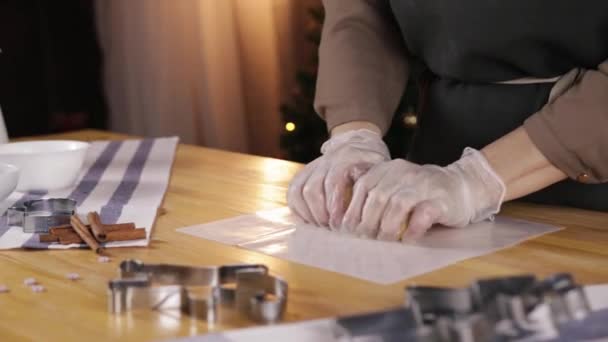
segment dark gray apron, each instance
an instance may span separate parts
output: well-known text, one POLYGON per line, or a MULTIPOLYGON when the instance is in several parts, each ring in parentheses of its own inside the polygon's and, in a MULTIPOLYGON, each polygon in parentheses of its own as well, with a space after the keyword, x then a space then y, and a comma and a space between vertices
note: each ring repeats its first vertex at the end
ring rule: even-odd
MULTIPOLYGON (((516 85, 494 83, 526 77, 549 78, 562 75, 576 67, 594 69, 608 57, 608 0, 555 0, 551 1, 505 0, 390 0, 392 9, 410 53, 424 63, 433 76, 428 80, 419 125, 409 158, 418 163, 448 164, 458 159, 466 146, 481 148, 522 125, 525 119, 539 110, 547 102, 553 83, 516 85)), ((590 185, 566 180, 529 196, 525 200, 547 204, 564 205, 597 210, 608 211, 608 184, 590 185)), ((517 162, 517 152, 513 153, 513 162, 517 162)))

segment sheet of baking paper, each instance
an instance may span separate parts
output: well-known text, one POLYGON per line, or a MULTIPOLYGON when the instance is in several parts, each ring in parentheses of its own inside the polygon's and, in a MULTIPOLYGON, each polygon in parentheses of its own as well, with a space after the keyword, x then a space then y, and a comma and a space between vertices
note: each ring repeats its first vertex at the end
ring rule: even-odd
POLYGON ((382 284, 389 284, 438 269, 460 261, 490 253, 510 247, 529 239, 560 230, 560 228, 543 224, 501 217, 492 222, 485 222, 458 229, 450 228, 434 228, 416 244, 407 244, 364 239, 329 231, 325 229, 301 223, 286 207, 180 229, 178 231, 190 235, 252 250, 284 259, 382 284))

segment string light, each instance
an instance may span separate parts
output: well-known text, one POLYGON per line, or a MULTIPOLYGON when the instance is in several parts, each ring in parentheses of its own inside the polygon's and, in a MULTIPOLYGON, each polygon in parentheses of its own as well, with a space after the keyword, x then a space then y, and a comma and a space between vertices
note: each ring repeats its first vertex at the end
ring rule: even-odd
POLYGON ((289 132, 291 132, 295 130, 296 129, 296 125, 292 122, 287 122, 285 126, 285 130, 289 132))
POLYGON ((404 125, 408 127, 414 127, 416 126, 418 122, 417 117, 415 114, 410 113, 403 117, 403 119, 404 125))

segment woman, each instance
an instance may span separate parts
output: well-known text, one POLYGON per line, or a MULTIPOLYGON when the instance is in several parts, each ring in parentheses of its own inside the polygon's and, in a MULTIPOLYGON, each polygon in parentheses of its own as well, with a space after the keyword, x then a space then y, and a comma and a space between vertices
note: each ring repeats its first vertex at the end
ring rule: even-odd
POLYGON ((320 49, 320 63, 315 108, 327 122, 332 137, 322 147, 322 156, 305 167, 293 180, 288 192, 288 202, 292 210, 308 222, 359 235, 381 239, 410 241, 419 238, 434 224, 458 227, 490 218, 499 211, 503 202, 526 196, 538 202, 608 211, 608 116, 608 2, 602 0, 573 2, 568 0, 544 1, 354 0, 325 0, 326 19, 320 49), (392 160, 382 139, 405 90, 410 55, 421 59, 432 73, 420 118, 420 126, 408 161, 400 159, 392 160), (354 186, 351 200, 348 191, 354 186))

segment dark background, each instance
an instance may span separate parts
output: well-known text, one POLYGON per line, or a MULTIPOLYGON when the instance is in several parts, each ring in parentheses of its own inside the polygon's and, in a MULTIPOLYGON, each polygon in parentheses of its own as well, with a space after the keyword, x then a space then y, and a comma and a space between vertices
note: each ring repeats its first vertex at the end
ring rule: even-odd
MULTIPOLYGON (((87 128, 108 129, 108 112, 103 86, 103 59, 97 36, 93 0, 0 0, 0 103, 11 138, 62 132, 87 128)), ((327 139, 327 126, 316 114, 313 107, 318 63, 317 49, 320 39, 324 13, 321 3, 316 2, 303 8, 308 19, 303 28, 306 43, 312 47, 309 55, 303 56, 300 67, 296 74, 296 86, 289 99, 279 109, 283 123, 294 123, 298 128, 294 131, 284 131, 277 141, 283 152, 283 158, 304 163, 309 162, 319 156, 321 144, 327 139)), ((415 115, 418 92, 414 76, 408 85, 408 91, 395 115, 392 125, 385 139, 394 157, 404 157, 411 138, 415 130, 415 126, 404 124, 404 118, 415 115)))
POLYGON ((40 0, 0 0, 0 93, 0 102, 8 130, 12 138, 21 136, 43 134, 83 128, 106 128, 106 109, 103 93, 101 73, 101 54, 98 45, 95 27, 92 1, 75 0, 44 1, 40 0))

